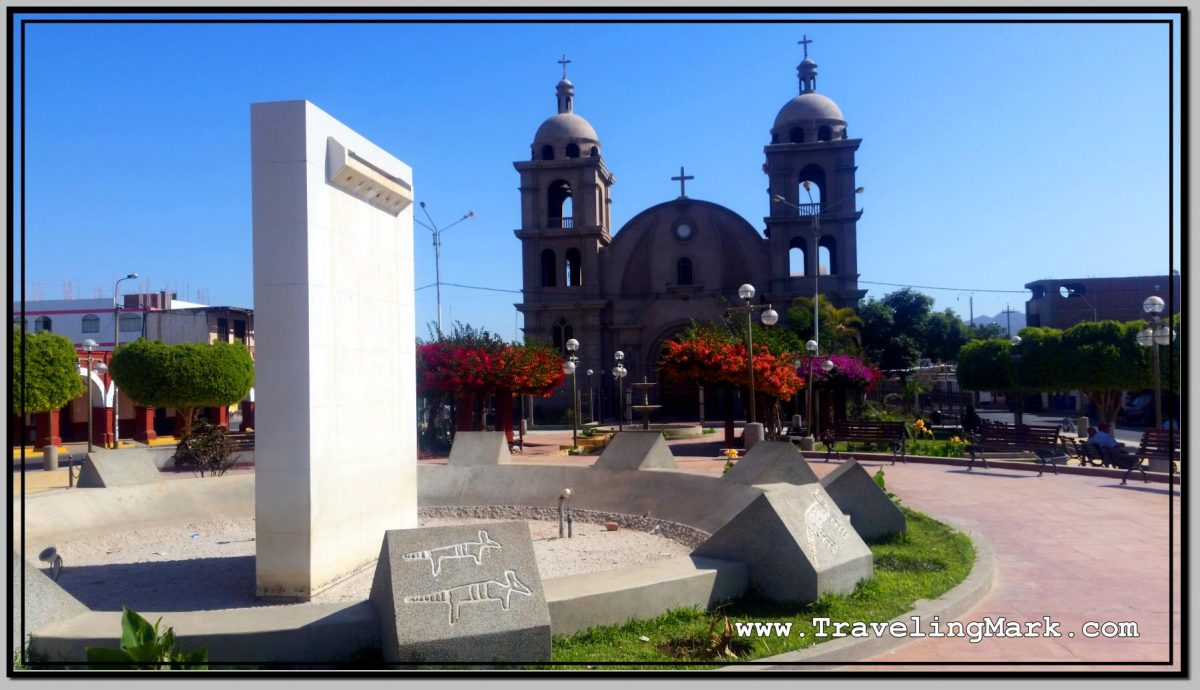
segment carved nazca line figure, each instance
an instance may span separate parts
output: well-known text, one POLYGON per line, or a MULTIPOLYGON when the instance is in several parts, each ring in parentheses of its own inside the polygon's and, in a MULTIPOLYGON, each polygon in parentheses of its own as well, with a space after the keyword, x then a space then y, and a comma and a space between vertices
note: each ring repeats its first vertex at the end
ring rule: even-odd
POLYGON ((514 571, 507 569, 504 573, 505 583, 494 580, 476 582, 424 595, 408 596, 403 597, 403 603, 446 603, 450 604, 449 623, 454 626, 459 617, 459 607, 465 603, 477 603, 495 600, 501 602, 502 609, 506 611, 510 609, 510 598, 513 593, 530 596, 533 592, 517 578, 514 571))
POLYGON ((831 526, 843 540, 848 538, 848 533, 844 526, 835 518, 831 509, 821 495, 822 491, 818 489, 813 489, 812 494, 814 501, 805 512, 806 536, 812 560, 814 566, 819 566, 816 545, 817 536, 836 555, 838 551, 838 542, 831 537, 825 530, 826 526, 831 526))
POLYGON ((439 577, 442 561, 448 559, 472 558, 476 565, 481 565, 485 549, 502 549, 502 544, 490 538, 487 531, 481 530, 478 534, 478 542, 463 542, 427 550, 417 551, 402 554, 401 559, 406 561, 425 560, 430 561, 433 577, 439 577))

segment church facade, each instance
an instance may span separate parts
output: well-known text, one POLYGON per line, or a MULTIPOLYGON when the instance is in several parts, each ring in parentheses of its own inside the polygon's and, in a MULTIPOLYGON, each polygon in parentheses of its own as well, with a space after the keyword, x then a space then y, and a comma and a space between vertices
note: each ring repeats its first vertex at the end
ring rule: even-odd
MULTIPOLYGON (((579 341, 579 387, 605 391, 604 417, 615 415, 614 353, 624 352, 626 404, 631 381, 660 381, 656 367, 664 342, 676 336, 692 322, 719 321, 730 306, 741 306, 737 288, 746 282, 756 286, 755 304, 771 303, 782 316, 797 296, 812 296, 815 288, 836 306, 854 306, 866 291, 859 291, 856 254, 855 154, 862 140, 848 138, 845 118, 836 103, 816 91, 817 65, 806 53, 798 68, 799 94, 783 105, 770 128, 763 169, 769 180, 763 231, 723 205, 686 196, 686 175, 680 170, 680 196, 636 213, 618 232, 612 233, 610 191, 617 178, 605 165, 601 141, 591 124, 574 111, 574 85, 564 76, 556 86, 557 111, 536 130, 529 159, 513 163, 520 176, 521 228, 514 232, 522 245, 523 301, 515 306, 524 314, 524 333, 560 348, 571 338, 579 341), (587 381, 586 370, 598 372, 587 381)), ((667 389, 657 391, 664 405, 662 417, 696 418, 697 392, 667 389)), ((569 393, 557 405, 567 406, 569 393)))

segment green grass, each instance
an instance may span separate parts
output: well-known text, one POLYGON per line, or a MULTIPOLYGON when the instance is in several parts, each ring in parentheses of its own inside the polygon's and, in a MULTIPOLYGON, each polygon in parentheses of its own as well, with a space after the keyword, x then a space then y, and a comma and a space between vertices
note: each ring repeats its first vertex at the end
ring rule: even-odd
POLYGON ((835 622, 884 622, 913 609, 916 600, 936 598, 966 578, 974 562, 974 550, 967 536, 918 512, 902 507, 907 519, 908 534, 871 547, 876 569, 872 580, 860 583, 852 594, 845 596, 828 595, 805 607, 785 607, 749 598, 727 603, 711 614, 697 609, 678 609, 653 619, 631 621, 623 625, 598 627, 572 636, 556 636, 553 641, 552 661, 579 665, 546 667, 550 668, 648 669, 657 668, 712 668, 801 649, 833 637, 816 638, 813 617, 823 617, 835 622), (742 621, 794 623, 788 638, 722 636, 726 615, 731 623, 742 621), (707 663, 691 666, 661 665, 682 661, 707 663), (622 662, 619 666, 594 666, 594 662, 622 662), (714 640, 723 653, 713 656, 714 640), (723 652, 735 652, 736 659, 723 652))

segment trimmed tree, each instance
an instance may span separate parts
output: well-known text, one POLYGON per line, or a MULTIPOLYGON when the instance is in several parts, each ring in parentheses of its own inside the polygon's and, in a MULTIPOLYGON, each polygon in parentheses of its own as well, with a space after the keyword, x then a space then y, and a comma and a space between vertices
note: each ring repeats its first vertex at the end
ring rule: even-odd
POLYGON ((1115 423, 1117 414, 1123 403, 1124 391, 1151 387, 1153 383, 1148 348, 1137 345, 1136 336, 1145 323, 1140 321, 1124 323, 1114 321, 1081 322, 1062 332, 1064 387, 1076 388, 1088 394, 1095 404, 1101 421, 1115 423))
POLYGON ((977 392, 984 391, 1008 391, 1016 389, 1011 368, 1011 344, 1009 340, 1001 338, 970 341, 959 350, 956 374, 959 385, 963 388, 977 392))
POLYGON ((12 345, 13 366, 12 393, 14 411, 19 414, 52 412, 61 408, 86 390, 79 373, 78 356, 70 340, 64 336, 45 331, 35 334, 25 334, 19 327, 14 327, 12 345))
POLYGON ((187 343, 170 345, 155 341, 140 339, 118 347, 108 366, 113 380, 135 400, 147 407, 175 407, 181 416, 184 437, 191 433, 194 414, 197 408, 229 405, 244 400, 254 382, 253 360, 245 346, 240 343, 215 343, 211 344, 187 343))

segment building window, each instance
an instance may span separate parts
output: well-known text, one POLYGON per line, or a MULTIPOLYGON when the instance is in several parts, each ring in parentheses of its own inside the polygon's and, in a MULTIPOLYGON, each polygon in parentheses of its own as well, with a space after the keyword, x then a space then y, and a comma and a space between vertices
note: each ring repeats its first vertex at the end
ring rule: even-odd
POLYGON ((552 228, 568 228, 573 227, 573 213, 572 190, 570 184, 563 180, 557 180, 551 184, 548 190, 547 203, 548 226, 552 228))
POLYGON ((804 143, 804 132, 802 128, 798 127, 795 127, 790 130, 789 134, 790 142, 793 143, 804 143))
POLYGON ((247 344, 247 325, 245 320, 234 320, 234 340, 243 344, 247 344))
POLYGON ((567 341, 573 338, 573 327, 567 323, 565 319, 560 317, 554 324, 553 329, 553 346, 565 355, 566 353, 565 345, 567 341))
POLYGON ((806 275, 806 244, 804 239, 798 237, 792 239, 789 245, 788 258, 789 256, 789 272, 791 276, 801 276, 806 275))
POLYGON ((818 248, 818 275, 834 275, 837 271, 837 261, 836 242, 834 238, 830 236, 821 237, 818 248))
POLYGON ((693 268, 691 260, 687 257, 678 259, 677 266, 677 285, 693 285, 693 268))
POLYGON ((556 287, 556 259, 555 252, 551 249, 545 249, 541 254, 541 287, 556 287))
POLYGON ((582 285, 581 266, 581 254, 579 250, 575 248, 567 249, 565 256, 565 280, 564 284, 567 286, 576 287, 582 285))
POLYGON ((141 316, 138 314, 121 314, 119 322, 119 329, 121 333, 137 332, 141 332, 141 316))
POLYGON ((82 333, 98 333, 100 320, 96 314, 87 314, 82 319, 82 333))
POLYGON ((227 343, 229 340, 229 334, 228 319, 224 318, 217 318, 217 342, 227 343))
POLYGON ((567 145, 565 153, 566 153, 566 157, 572 159, 580 157, 580 150, 578 145, 574 143, 571 143, 567 145))
POLYGON ((599 156, 598 147, 594 146, 593 145, 590 149, 590 157, 594 158, 599 156))
POLYGON ((554 160, 554 153, 552 145, 545 145, 542 149, 542 159, 547 161, 554 160))
POLYGON ((34 333, 39 333, 44 331, 48 332, 52 332, 52 320, 46 316, 40 316, 35 321, 34 333))
POLYGON ((817 137, 819 141, 831 141, 831 128, 827 125, 821 125, 818 130, 818 137, 817 137))

